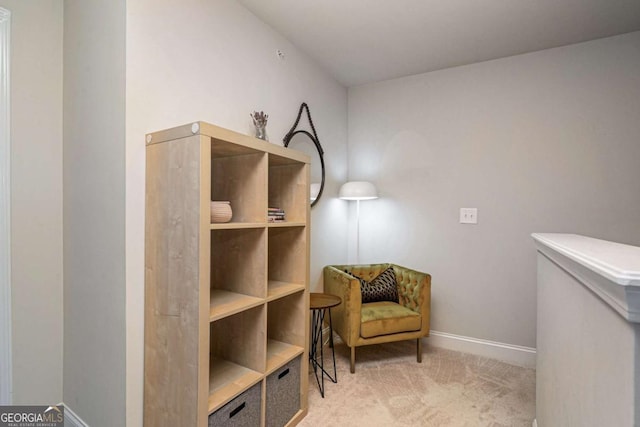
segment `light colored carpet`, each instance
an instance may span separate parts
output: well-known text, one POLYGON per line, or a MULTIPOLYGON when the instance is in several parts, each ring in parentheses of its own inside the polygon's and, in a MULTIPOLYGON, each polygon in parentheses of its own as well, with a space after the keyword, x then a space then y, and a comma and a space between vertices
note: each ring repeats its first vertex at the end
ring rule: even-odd
MULTIPOLYGON (((349 374, 349 349, 337 339, 335 344, 338 379, 337 385, 325 379, 325 399, 321 398, 311 366, 309 381, 309 412, 299 425, 312 427, 323 426, 365 426, 369 427, 386 426, 515 426, 530 427, 535 416, 535 370, 513 366, 496 360, 424 345, 422 363, 418 364, 415 357, 415 341, 359 347, 356 352, 356 374, 349 374)), ((328 359, 325 347, 325 368, 331 365, 330 352, 328 359)))

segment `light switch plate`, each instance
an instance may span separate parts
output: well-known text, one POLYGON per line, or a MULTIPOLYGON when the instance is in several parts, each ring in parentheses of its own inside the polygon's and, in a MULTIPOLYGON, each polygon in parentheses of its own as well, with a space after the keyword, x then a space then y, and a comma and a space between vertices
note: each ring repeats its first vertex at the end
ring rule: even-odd
POLYGON ((478 209, 476 208, 460 208, 460 223, 467 224, 477 224, 478 213, 478 209))

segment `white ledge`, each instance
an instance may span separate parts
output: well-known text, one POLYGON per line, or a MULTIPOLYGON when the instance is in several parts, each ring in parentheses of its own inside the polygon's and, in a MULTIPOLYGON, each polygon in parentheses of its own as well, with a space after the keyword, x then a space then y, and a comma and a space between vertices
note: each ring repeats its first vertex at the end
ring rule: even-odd
POLYGON ((576 278, 585 286, 590 289, 600 297, 623 317, 631 322, 640 323, 640 247, 633 246, 572 234, 536 233, 531 235, 536 242, 537 250, 576 278))

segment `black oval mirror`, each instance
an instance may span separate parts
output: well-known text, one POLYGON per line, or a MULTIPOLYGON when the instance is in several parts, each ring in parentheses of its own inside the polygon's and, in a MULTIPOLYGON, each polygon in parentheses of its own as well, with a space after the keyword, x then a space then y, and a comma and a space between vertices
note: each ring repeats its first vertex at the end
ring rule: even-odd
POLYGON ((296 149, 310 156, 311 160, 310 182, 311 208, 319 201, 323 191, 325 180, 325 168, 323 155, 324 153, 316 134, 307 104, 303 103, 299 110, 298 116, 292 129, 286 135, 283 140, 285 147, 289 147, 292 142, 296 145, 296 149), (299 122, 303 109, 306 109, 309 122, 313 133, 303 130, 295 130, 299 122))
POLYGON ((310 194, 311 198, 310 202, 312 207, 318 202, 323 192, 325 177, 325 169, 322 148, 316 138, 308 132, 303 130, 299 130, 290 134, 289 137, 285 142, 285 147, 289 147, 293 143, 296 149, 310 156, 311 160, 310 175, 310 194))

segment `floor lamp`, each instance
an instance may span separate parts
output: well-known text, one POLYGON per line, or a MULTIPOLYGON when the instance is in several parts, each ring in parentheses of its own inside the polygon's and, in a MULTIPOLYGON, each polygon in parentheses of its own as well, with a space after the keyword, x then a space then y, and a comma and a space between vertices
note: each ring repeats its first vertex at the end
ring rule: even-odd
POLYGON ((357 181, 351 181, 353 182, 348 182, 342 185, 339 191, 339 198, 345 200, 353 200, 357 201, 357 210, 356 233, 356 264, 359 263, 359 228, 360 206, 360 200, 370 200, 378 198, 376 187, 371 182, 357 181))

